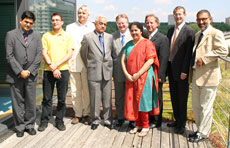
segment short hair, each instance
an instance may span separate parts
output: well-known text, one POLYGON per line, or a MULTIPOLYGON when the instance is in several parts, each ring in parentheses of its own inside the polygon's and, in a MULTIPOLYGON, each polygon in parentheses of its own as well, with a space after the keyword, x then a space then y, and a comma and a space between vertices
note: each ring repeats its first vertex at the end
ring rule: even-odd
POLYGON ((90 14, 90 10, 88 6, 86 5, 81 5, 83 6, 79 7, 78 11, 82 9, 82 10, 86 10, 88 14, 90 14))
POLYGON ((118 21, 118 19, 123 18, 127 19, 128 23, 129 21, 128 16, 125 14, 119 14, 118 16, 117 14, 116 21, 118 21))
POLYGON ((134 22, 129 25, 129 29, 131 30, 131 27, 134 25, 136 25, 138 29, 140 29, 143 34, 143 25, 141 23, 137 22, 134 22))
POLYGON ((208 17, 211 17, 211 15, 209 11, 205 9, 203 9, 199 11, 198 12, 196 16, 200 15, 198 14, 206 13, 210 16, 208 17))
POLYGON ((32 19, 34 23, 36 19, 36 18, 33 12, 29 11, 24 11, 21 16, 21 20, 22 20, 26 18, 32 19))
POLYGON ((146 14, 145 20, 145 24, 148 17, 154 17, 156 22, 158 25, 159 27, 160 25, 160 24, 159 20, 157 16, 153 14, 148 14, 147 16, 146 14))
POLYGON ((174 15, 176 11, 180 9, 183 9, 185 15, 186 13, 185 8, 181 6, 177 6, 173 11, 173 13, 174 15))
POLYGON ((63 16, 61 14, 57 13, 53 13, 51 16, 51 20, 53 16, 60 16, 62 22, 63 20, 63 16))
POLYGON ((103 16, 99 16, 97 17, 96 18, 95 23, 97 23, 99 19, 100 18, 104 18, 106 21, 107 23, 107 19, 103 16))

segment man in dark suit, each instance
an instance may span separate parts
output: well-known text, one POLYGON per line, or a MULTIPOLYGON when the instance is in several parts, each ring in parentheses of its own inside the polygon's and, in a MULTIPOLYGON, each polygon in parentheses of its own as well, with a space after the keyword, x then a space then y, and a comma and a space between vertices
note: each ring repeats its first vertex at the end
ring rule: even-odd
POLYGON ((187 117, 187 102, 189 90, 188 77, 189 71, 190 59, 192 54, 192 50, 194 42, 195 31, 190 27, 186 25, 184 20, 186 16, 186 13, 184 8, 180 6, 179 6, 175 8, 173 12, 176 25, 168 30, 167 36, 169 39, 170 48, 170 52, 168 66, 167 70, 168 72, 170 91, 171 100, 172 104, 174 117, 176 121, 172 123, 167 124, 167 126, 172 127, 176 127, 176 131, 175 132, 179 134, 183 134, 185 130, 185 128, 187 117))
POLYGON ((156 127, 161 127, 162 120, 163 104, 163 100, 162 91, 163 83, 167 80, 165 79, 166 75, 166 72, 169 54, 169 45, 168 38, 157 30, 160 24, 159 21, 158 17, 153 14, 150 14, 145 17, 145 22, 147 30, 148 30, 149 38, 154 44, 156 48, 159 61, 160 65, 160 67, 158 75, 159 88, 158 93, 159 105, 160 109, 160 113, 157 117, 155 122, 154 119, 156 119, 152 116, 150 116, 149 121, 150 119, 150 124, 154 123, 154 121, 156 124, 155 128, 156 127))
POLYGON ((124 109, 125 85, 126 79, 124 75, 121 67, 121 63, 122 47, 128 42, 132 39, 130 32, 128 28, 129 22, 128 23, 128 18, 126 14, 119 14, 116 18, 117 28, 120 29, 112 34, 113 38, 113 50, 112 54, 113 60, 113 74, 115 90, 115 101, 117 117, 118 121, 116 125, 119 126, 121 126, 124 122, 124 109))
POLYGON ((91 116, 93 121, 90 129, 96 130, 101 120, 100 115, 100 109, 101 101, 103 107, 104 125, 111 128, 112 124, 111 122, 112 100, 112 73, 113 63, 111 55, 112 47, 112 35, 105 32, 107 23, 106 17, 98 16, 95 22, 95 31, 85 35, 82 42, 81 53, 82 59, 87 69, 87 73, 89 88, 91 108, 91 116))
POLYGON ((41 60, 42 58, 42 48, 41 37, 39 33, 32 30, 33 25, 35 21, 35 15, 29 11, 24 11, 21 17, 20 24, 20 28, 7 32, 5 41, 6 53, 6 58, 9 65, 9 70, 6 77, 6 81, 10 83, 11 87, 11 95, 13 110, 13 115, 16 132, 16 137, 23 137, 25 131, 31 135, 35 135, 36 133, 34 126, 35 121, 36 117, 36 83, 41 60))

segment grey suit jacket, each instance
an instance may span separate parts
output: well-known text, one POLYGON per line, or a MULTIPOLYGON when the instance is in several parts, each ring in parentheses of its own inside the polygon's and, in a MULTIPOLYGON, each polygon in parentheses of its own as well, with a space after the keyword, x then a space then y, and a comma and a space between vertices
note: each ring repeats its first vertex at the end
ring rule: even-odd
POLYGON ((164 35, 158 31, 157 31, 154 36, 150 39, 154 44, 156 48, 157 53, 160 65, 159 73, 158 74, 158 78, 162 80, 162 82, 165 82, 166 80, 166 73, 167 67, 169 56, 169 51, 170 53, 168 38, 164 35))
MULTIPOLYGON (((113 38, 113 48, 112 52, 113 64, 113 76, 115 81, 121 82, 125 82, 126 80, 126 78, 121 67, 121 59, 122 51, 122 47, 120 39, 120 33, 121 32, 117 31, 112 34, 113 38)), ((132 40, 132 38, 130 34, 129 33, 126 37, 125 44, 131 40, 132 40)))
POLYGON ((81 52, 81 56, 84 63, 87 69, 88 80, 91 81, 95 81, 110 80, 112 79, 112 71, 113 65, 111 53, 112 51, 112 35, 108 34, 109 33, 104 32, 104 38, 103 36, 104 44, 105 55, 103 58, 102 51, 100 44, 99 39, 95 31, 85 35, 82 42, 81 52))
POLYGON ((9 69, 7 74, 6 77, 6 81, 10 83, 14 83, 17 78, 18 80, 18 76, 22 70, 28 70, 32 73, 31 74, 29 78, 33 81, 36 81, 38 72, 42 58, 42 48, 41 37, 39 33, 32 30, 29 31, 28 39, 28 43, 26 46, 24 43, 24 39, 22 34, 19 29, 14 29, 14 30, 7 32, 5 42, 6 54, 6 58, 9 65, 9 69), (27 61, 26 59, 27 56, 27 61))

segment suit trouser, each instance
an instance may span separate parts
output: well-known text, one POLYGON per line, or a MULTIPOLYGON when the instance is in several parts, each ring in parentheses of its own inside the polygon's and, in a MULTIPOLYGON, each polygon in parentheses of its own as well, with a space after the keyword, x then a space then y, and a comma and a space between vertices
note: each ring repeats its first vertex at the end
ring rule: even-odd
POLYGON ((90 115, 90 103, 89 92, 88 85, 87 72, 84 70, 80 72, 71 72, 70 76, 70 80, 71 92, 72 98, 73 108, 75 112, 75 116, 78 117, 86 116, 90 115))
POLYGON ((217 86, 197 86, 196 84, 195 77, 195 73, 193 74, 192 87, 192 106, 194 114, 195 120, 198 130, 199 135, 207 139, 211 130, 212 121, 213 117, 213 104, 216 96, 217 86))
POLYGON ((16 82, 12 84, 11 85, 11 95, 13 111, 13 117, 16 131, 22 131, 26 129, 29 129, 34 128, 34 124, 36 119, 36 81, 33 81, 30 79, 31 75, 30 77, 26 79, 21 79, 23 78, 16 79, 16 82))
POLYGON ((123 82, 119 82, 115 80, 114 79, 115 89, 115 102, 117 117, 118 120, 124 120, 124 110, 125 94, 125 85, 126 85, 125 81, 123 82))
POLYGON ((109 81, 103 80, 101 81, 88 81, 89 86, 90 98, 90 103, 91 109, 90 107, 91 112, 91 116, 93 121, 93 124, 99 124, 101 119, 100 116, 100 106, 102 102, 104 121, 104 123, 108 125, 111 124, 112 102, 112 80, 107 80, 109 81))
POLYGON ((176 121, 177 126, 178 128, 185 127, 187 118, 187 104, 189 89, 188 78, 184 79, 186 80, 181 80, 181 79, 176 81, 173 77, 171 66, 168 69, 168 73, 169 81, 170 93, 173 110, 174 117, 176 121))
POLYGON ((62 71, 61 72, 61 78, 59 79, 54 78, 53 73, 50 71, 44 71, 43 78, 43 94, 42 109, 41 122, 47 123, 49 121, 49 117, 52 113, 52 99, 55 83, 56 83, 57 94, 58 98, 57 110, 55 122, 63 122, 63 118, 65 114, 66 108, 66 104, 65 102, 66 98, 66 94, 68 90, 69 71, 68 70, 64 70, 62 71))
POLYGON ((162 119, 163 107, 163 90, 162 92, 163 83, 158 83, 159 85, 158 94, 159 106, 160 110, 160 114, 155 116, 151 116, 149 113, 149 121, 150 123, 156 121, 156 124, 161 124, 162 123, 162 119))

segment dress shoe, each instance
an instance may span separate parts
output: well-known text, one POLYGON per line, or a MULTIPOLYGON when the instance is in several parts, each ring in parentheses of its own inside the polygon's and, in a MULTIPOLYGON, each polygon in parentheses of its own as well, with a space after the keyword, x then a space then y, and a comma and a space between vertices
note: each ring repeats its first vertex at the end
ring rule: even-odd
POLYGON ((92 130, 96 130, 98 128, 99 124, 92 124, 91 127, 92 130))
POLYGON ((84 116, 83 119, 83 123, 86 125, 90 125, 92 121, 90 116, 84 116))
POLYGON ((113 129, 113 124, 105 124, 104 126, 110 129, 110 130, 113 129))
POLYGON ((56 122, 56 126, 59 131, 63 131, 67 129, 66 128, 63 122, 56 122))
POLYGON ((124 122, 124 120, 118 120, 118 123, 117 121, 116 126, 121 127, 124 122))
POLYGON ((194 137, 189 138, 189 142, 200 142, 205 140, 207 138, 202 137, 198 135, 197 135, 194 137))
POLYGON ((42 132, 43 131, 47 128, 48 124, 48 123, 43 122, 41 123, 40 124, 38 128, 38 131, 42 132))
POLYGON ((177 125, 177 123, 175 122, 171 122, 173 123, 168 123, 167 126, 170 127, 176 127, 177 125))
POLYGON ((191 133, 187 136, 190 138, 195 137, 197 134, 197 132, 192 132, 194 133, 191 133))
POLYGON ((33 128, 29 128, 31 129, 25 129, 26 132, 30 135, 36 135, 36 130, 33 128))
POLYGON ((17 131, 16 134, 17 137, 23 137, 24 135, 24 131, 17 131))
POLYGON ((79 123, 80 119, 78 117, 74 117, 71 122, 71 124, 75 124, 79 123))
POLYGON ((128 126, 130 126, 128 127, 132 129, 135 128, 135 124, 134 126, 135 122, 134 121, 130 121, 128 126))
POLYGON ((185 130, 185 128, 184 127, 180 127, 175 129, 175 133, 180 134, 184 134, 185 130))

